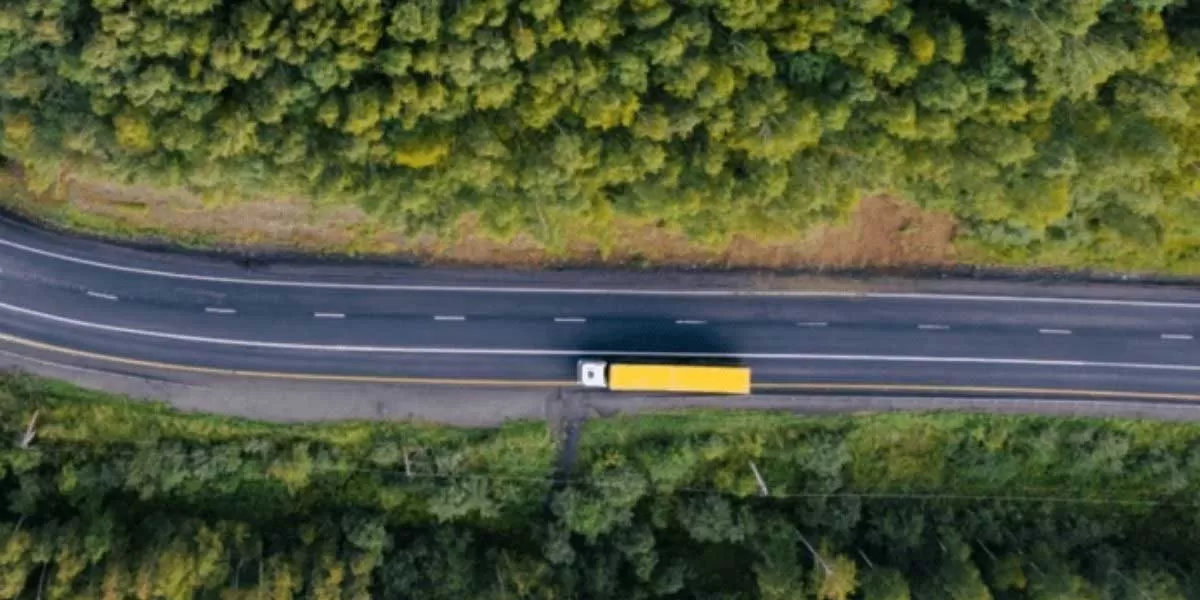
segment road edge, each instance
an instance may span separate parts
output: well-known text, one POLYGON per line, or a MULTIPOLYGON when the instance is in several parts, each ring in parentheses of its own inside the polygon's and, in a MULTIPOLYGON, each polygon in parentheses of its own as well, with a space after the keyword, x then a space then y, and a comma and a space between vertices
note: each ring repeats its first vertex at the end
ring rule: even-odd
POLYGON ((157 371, 151 368, 113 368, 71 356, 56 355, 0 341, 0 369, 68 381, 81 387, 123 395, 136 400, 162 402, 183 411, 208 413, 282 423, 375 420, 407 420, 466 427, 494 427, 513 420, 545 420, 553 431, 572 423, 580 425, 588 419, 705 409, 777 411, 811 415, 899 412, 958 412, 1013 415, 1200 421, 1200 403, 1141 400, 977 396, 935 396, 907 394, 764 394, 748 396, 642 396, 580 390, 562 386, 550 388, 507 388, 337 382, 264 380, 241 376, 157 371))
POLYGON ((552 263, 536 269, 422 260, 415 256, 401 255, 345 254, 197 245, 159 237, 119 237, 66 227, 60 223, 16 210, 11 206, 0 203, 0 223, 84 243, 101 244, 124 250, 234 263, 258 270, 270 266, 286 268, 313 268, 355 265, 366 268, 378 267, 466 273, 487 272, 517 276, 542 273, 572 273, 602 280, 616 278, 667 277, 709 280, 717 287, 759 286, 779 282, 789 287, 799 284, 830 289, 860 290, 864 288, 895 289, 1014 283, 1053 286, 1083 286, 1100 285, 1116 287, 1188 288, 1200 285, 1200 274, 1191 276, 1149 272, 1130 272, 1039 267, 1020 268, 991 265, 959 264, 936 266, 893 268, 826 268, 817 266, 782 269, 753 268, 689 267, 674 265, 639 267, 635 265, 605 265, 589 263, 552 263))

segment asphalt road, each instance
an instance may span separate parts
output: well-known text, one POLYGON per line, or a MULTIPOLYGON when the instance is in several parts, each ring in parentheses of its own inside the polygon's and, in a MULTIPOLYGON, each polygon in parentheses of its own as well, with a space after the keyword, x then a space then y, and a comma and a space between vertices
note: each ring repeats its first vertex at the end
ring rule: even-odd
POLYGON ((574 362, 583 356, 742 362, 752 367, 756 391, 808 390, 1080 394, 1200 399, 1200 291, 1119 285, 1076 287, 1023 284, 935 284, 924 289, 827 291, 780 281, 770 286, 752 277, 421 269, 361 264, 245 264, 225 259, 137 250, 64 237, 0 219, 0 340, 111 364, 179 370, 237 370, 275 378, 417 379, 454 384, 564 385, 574 378, 574 362))

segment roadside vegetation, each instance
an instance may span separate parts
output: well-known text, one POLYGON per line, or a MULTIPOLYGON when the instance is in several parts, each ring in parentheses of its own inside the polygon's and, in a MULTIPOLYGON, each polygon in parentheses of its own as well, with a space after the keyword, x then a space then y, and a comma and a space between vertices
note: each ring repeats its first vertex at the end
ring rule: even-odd
POLYGON ((1046 599, 1085 598, 1162 600, 1196 598, 1200 427, 1192 424, 956 415, 866 415, 814 418, 772 413, 694 412, 588 421, 573 471, 555 475, 555 443, 541 423, 513 423, 497 429, 458 429, 407 423, 279 425, 187 414, 23 376, 0 379, 0 420, 9 439, 19 440, 37 410, 37 436, 29 446, 0 445, 0 598, 583 598, 1046 599), (769 494, 763 495, 750 463, 760 471, 769 494))
POLYGON ((63 186, 64 175, 191 190, 217 203, 253 198, 301 198, 322 207, 359 206, 368 216, 408 232, 452 233, 465 217, 500 240, 524 234, 561 250, 579 230, 613 241, 634 222, 677 232, 699 245, 715 247, 740 234, 755 239, 794 234, 848 215, 862 198, 884 193, 954 217, 967 260, 1200 273, 1196 168, 1200 141, 1200 4, 1181 0, 857 1, 653 0, 463 0, 199 0, 128 2, 109 0, 29 0, 0 6, 0 153, 20 163, 29 184, 39 193, 63 186))

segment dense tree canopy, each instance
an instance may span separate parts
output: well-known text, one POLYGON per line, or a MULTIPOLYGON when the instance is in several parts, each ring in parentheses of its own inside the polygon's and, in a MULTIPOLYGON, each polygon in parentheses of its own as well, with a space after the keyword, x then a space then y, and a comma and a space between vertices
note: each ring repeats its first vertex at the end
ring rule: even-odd
POLYGON ((1195 500, 1200 489, 1200 427, 1188 425, 946 415, 798 418, 790 415, 709 413, 591 421, 585 426, 575 471, 552 485, 553 443, 540 423, 513 424, 498 430, 462 430, 405 424, 276 426, 176 413, 82 394, 76 390, 13 378, 0 380, 0 420, 7 435, 17 439, 33 410, 39 410, 38 436, 30 447, 0 445, 0 598, 443 599, 678 598, 860 600, 1188 600, 1200 597, 1200 525, 1195 500), (749 462, 760 468, 770 495, 760 496, 749 462))
POLYGON ((441 226, 472 210, 497 234, 537 228, 550 217, 601 228, 613 214, 646 216, 711 239, 733 232, 786 232, 843 214, 865 193, 892 192, 955 214, 978 242, 1003 252, 1086 251, 1102 260, 1149 253, 1163 260, 1188 258, 1200 248, 1196 168, 1200 157, 1200 4, 1176 0, 811 0, 459 0, 29 0, 0 6, 0 148, 48 185, 62 167, 227 194, 304 194, 325 202, 353 201, 412 227, 441 226))

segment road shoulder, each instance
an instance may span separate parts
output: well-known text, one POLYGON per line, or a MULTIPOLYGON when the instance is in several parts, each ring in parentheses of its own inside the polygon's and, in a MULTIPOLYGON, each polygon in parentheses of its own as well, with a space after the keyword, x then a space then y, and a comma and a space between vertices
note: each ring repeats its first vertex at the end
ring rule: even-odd
POLYGON ((843 414, 909 411, 936 411, 1167 420, 1200 420, 1200 405, 1178 402, 924 396, 786 394, 743 397, 690 397, 622 395, 562 388, 504 388, 296 381, 174 372, 135 367, 114 368, 104 363, 0 342, 0 369, 20 371, 70 382, 83 387, 150 401, 162 401, 180 410, 209 413, 282 423, 297 422, 375 420, 413 420, 468 427, 494 427, 511 420, 547 420, 556 430, 594 418, 689 409, 769 410, 809 414, 843 414))
POLYGON ((545 419, 548 400, 557 397, 556 391, 547 389, 479 388, 440 386, 268 380, 245 377, 169 372, 133 367, 112 368, 99 362, 4 343, 0 343, 0 369, 21 371, 44 377, 64 380, 83 387, 137 398, 164 402, 181 410, 213 413, 274 422, 298 422, 364 420, 416 420, 470 427, 495 426, 509 420, 545 419))

